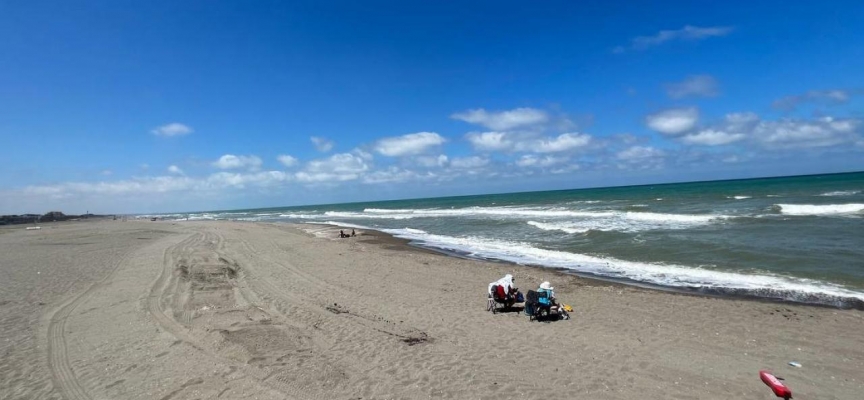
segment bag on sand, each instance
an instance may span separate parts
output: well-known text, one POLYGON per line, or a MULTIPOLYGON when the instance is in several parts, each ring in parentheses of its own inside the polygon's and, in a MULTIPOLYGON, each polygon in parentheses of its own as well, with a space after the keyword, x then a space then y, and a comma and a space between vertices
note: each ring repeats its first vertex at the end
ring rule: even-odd
POLYGON ((517 292, 516 294, 515 301, 520 303, 523 302, 524 302, 524 297, 522 293, 521 292, 517 292))

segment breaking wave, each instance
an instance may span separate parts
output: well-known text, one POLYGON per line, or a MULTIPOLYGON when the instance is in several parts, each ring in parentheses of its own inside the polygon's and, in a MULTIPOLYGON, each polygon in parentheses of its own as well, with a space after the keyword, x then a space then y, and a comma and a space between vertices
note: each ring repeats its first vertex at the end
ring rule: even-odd
POLYGON ((864 204, 852 203, 854 204, 834 204, 822 205, 800 204, 776 204, 775 207, 779 208, 780 212, 785 215, 802 216, 848 215, 853 214, 861 214, 864 210, 864 204))
POLYGON ((730 218, 730 216, 667 214, 640 212, 611 212, 601 216, 576 220, 558 221, 528 221, 527 224, 542 230, 552 231, 556 230, 568 233, 583 233, 591 230, 602 231, 637 232, 650 230, 673 229, 686 229, 713 223, 730 218))
POLYGON ((410 240, 419 245, 457 253, 474 258, 506 261, 526 265, 534 265, 564 269, 602 277, 708 293, 742 295, 782 300, 864 309, 864 293, 847 289, 841 286, 815 280, 774 275, 762 275, 720 271, 681 265, 645 263, 537 248, 528 243, 475 237, 458 237, 430 234, 420 230, 406 229, 384 229, 383 231, 397 237, 410 240))
POLYGON ((849 190, 847 191, 833 191, 820 194, 819 196, 828 197, 844 196, 848 196, 855 195, 861 193, 861 191, 853 190, 849 190))

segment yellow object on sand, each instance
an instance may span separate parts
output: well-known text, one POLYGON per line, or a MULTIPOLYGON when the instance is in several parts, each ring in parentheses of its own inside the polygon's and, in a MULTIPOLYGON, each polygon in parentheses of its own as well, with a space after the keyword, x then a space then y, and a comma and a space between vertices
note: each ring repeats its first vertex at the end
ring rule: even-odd
POLYGON ((573 309, 570 305, 564 304, 562 304, 562 307, 564 311, 568 312, 572 312, 573 310, 573 309))

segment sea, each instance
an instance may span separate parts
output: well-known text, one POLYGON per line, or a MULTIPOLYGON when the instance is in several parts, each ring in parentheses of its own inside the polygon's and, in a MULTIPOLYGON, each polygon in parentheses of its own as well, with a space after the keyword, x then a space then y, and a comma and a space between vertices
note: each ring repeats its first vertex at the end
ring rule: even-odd
POLYGON ((179 220, 232 220, 319 224, 377 230, 409 240, 411 244, 458 256, 550 268, 583 276, 666 290, 805 303, 845 308, 864 309, 864 172, 850 173, 515 193, 256 209, 164 214, 157 217, 179 220))

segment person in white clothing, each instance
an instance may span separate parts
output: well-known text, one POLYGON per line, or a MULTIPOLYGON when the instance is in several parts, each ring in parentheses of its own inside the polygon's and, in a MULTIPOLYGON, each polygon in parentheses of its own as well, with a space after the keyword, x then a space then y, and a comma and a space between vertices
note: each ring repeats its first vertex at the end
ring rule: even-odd
POLYGON ((508 300, 507 307, 511 306, 516 303, 519 296, 518 289, 514 286, 515 278, 510 274, 508 274, 495 282, 489 283, 487 291, 490 298, 494 297, 492 292, 493 286, 501 286, 508 300))
POLYGON ((489 295, 493 295, 492 290, 493 286, 503 286, 505 294, 509 295, 513 286, 514 279, 511 274, 507 274, 502 278, 489 284, 487 292, 488 290, 489 295))

